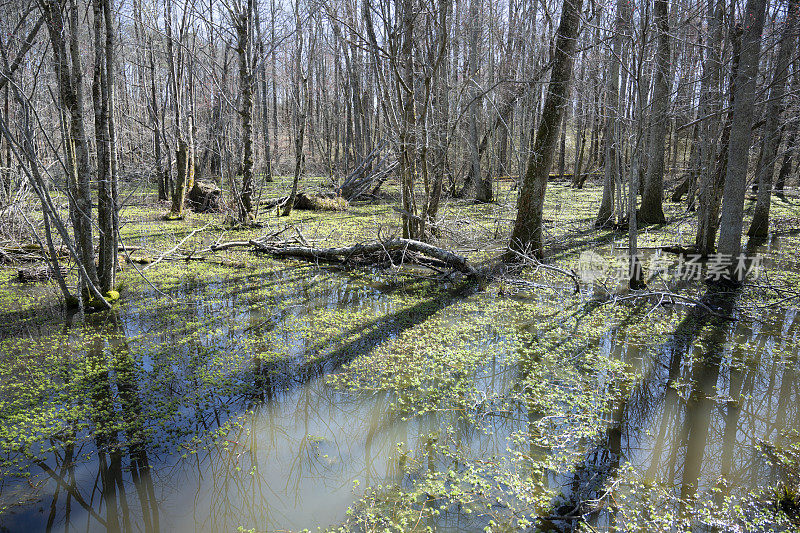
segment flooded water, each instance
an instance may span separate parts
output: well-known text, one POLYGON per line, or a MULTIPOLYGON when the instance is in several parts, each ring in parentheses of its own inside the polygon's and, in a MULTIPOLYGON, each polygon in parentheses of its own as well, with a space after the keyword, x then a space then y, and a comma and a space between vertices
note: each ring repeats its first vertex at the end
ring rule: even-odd
MULTIPOLYGON (((179 300, 154 307, 143 302, 130 304, 113 317, 101 315, 73 324, 51 323, 27 332, 31 344, 21 343, 20 353, 57 331, 57 341, 50 353, 88 360, 88 368, 55 378, 71 386, 76 379, 85 395, 76 405, 60 405, 53 413, 77 411, 70 419, 85 420, 49 432, 36 457, 3 468, 25 465, 25 472, 0 478, 0 531, 230 531, 239 528, 274 531, 334 526, 345 520, 347 509, 371 486, 408 486, 415 481, 402 467, 409 450, 423 457, 429 438, 451 425, 466 456, 478 459, 507 455, 511 434, 528 431, 533 417, 524 407, 482 418, 479 430, 455 411, 406 416, 394 408, 391 393, 347 393, 326 384, 326 376, 356 356, 383 344, 437 312, 456 322, 472 320, 458 305, 469 293, 456 293, 401 310, 394 296, 405 289, 383 280, 304 268, 267 277, 255 275, 234 282, 186 283, 171 294, 179 300), (342 326, 342 312, 366 313, 361 322, 342 326), (328 320, 337 333, 331 338, 318 333, 328 320), (283 287, 266 295, 264 286, 283 287)), ((725 322, 690 312, 664 345, 635 345, 613 327, 602 335, 601 354, 627 362, 643 375, 628 399, 613 408, 605 432, 585 445, 584 459, 569 472, 549 474, 547 483, 561 493, 548 515, 560 515, 599 497, 621 463, 629 462, 641 477, 669 488, 680 500, 718 486, 725 491, 764 487, 779 477, 762 452, 800 421, 796 359, 800 328, 796 310, 775 308, 763 312, 759 321, 725 322)), ((493 356, 475 375, 478 389, 499 398, 512 391, 524 370, 493 356)), ((484 528, 485 519, 467 517, 455 511, 430 524, 440 530, 467 531, 484 528)), ((600 512, 591 517, 595 528, 614 525, 614 512, 600 512)), ((475 339, 471 349, 481 350, 499 341, 490 334, 475 339)), ((553 520, 553 528, 570 529, 575 522, 553 520)), ((5 385, 4 398, 18 390, 5 385)), ((60 398, 42 398, 49 405, 60 398)), ((444 466, 432 460, 430 469, 444 466)))

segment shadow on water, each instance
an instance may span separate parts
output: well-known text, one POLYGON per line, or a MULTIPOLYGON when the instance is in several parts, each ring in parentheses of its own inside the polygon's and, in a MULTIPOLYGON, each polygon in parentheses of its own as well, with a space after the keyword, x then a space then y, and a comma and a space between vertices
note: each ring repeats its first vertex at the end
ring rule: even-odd
MULTIPOLYGON (((457 321, 475 318, 453 306, 479 290, 473 285, 456 286, 398 304, 397 294, 414 289, 372 276, 357 276, 317 269, 300 268, 209 283, 186 281, 171 295, 192 305, 161 304, 131 304, 118 314, 99 314, 63 328, 64 344, 53 348, 59 374, 52 379, 74 394, 60 407, 73 422, 51 431, 23 477, 0 476, 0 531, 64 531, 76 528, 89 531, 228 531, 240 527, 274 531, 341 524, 347 508, 370 486, 407 486, 413 481, 403 467, 405 456, 425 457, 428 436, 450 426, 466 458, 498 457, 508 452, 510 435, 536 431, 539 417, 518 387, 535 361, 519 360, 510 365, 495 355, 475 371, 476 390, 524 397, 512 413, 486 414, 478 428, 453 410, 403 418, 389 392, 349 394, 326 384, 326 376, 359 355, 380 346, 443 311, 457 321), (342 312, 360 314, 358 320, 344 322, 342 312), (214 439, 195 439, 200 434, 214 434, 214 439)), ((760 322, 722 320, 695 305, 662 346, 644 346, 625 337, 625 322, 604 334, 600 352, 637 368, 642 377, 620 402, 608 407, 608 425, 594 442, 580 441, 582 459, 568 474, 547 474, 546 486, 561 490, 539 527, 569 531, 583 515, 599 530, 623 526, 613 505, 595 511, 590 503, 601 498, 623 463, 630 463, 642 478, 667 487, 679 501, 689 502, 697 492, 756 488, 771 482, 777 475, 759 452, 762 442, 780 442, 782 429, 799 424, 796 372, 784 354, 796 349, 800 329, 794 310, 775 311, 760 322)), ((487 525, 478 518, 468 519, 457 509, 431 527, 451 531, 470 531, 487 525)), ((590 301, 551 349, 555 350, 579 334, 596 303, 590 301)), ((564 327, 565 316, 541 315, 519 329, 564 327)), ((710 293, 703 302, 719 310, 732 307, 736 294, 710 293)), ((488 332, 464 349, 477 350, 502 341, 488 332)), ((526 450, 532 458, 549 454, 548 448, 526 450)), ((461 468, 431 461, 428 468, 461 468)))
POLYGON ((402 308, 390 296, 410 288, 385 282, 366 282, 339 274, 305 269, 267 279, 251 277, 241 283, 185 284, 174 296, 201 296, 180 310, 133 305, 121 313, 102 313, 86 317, 85 324, 67 324, 63 329, 67 339, 82 327, 82 357, 66 345, 58 379, 70 390, 85 393, 58 409, 79 411, 78 421, 53 432, 29 462, 28 475, 0 477, 0 531, 64 531, 77 528, 93 531, 212 531, 235 530, 240 526, 262 530, 324 526, 340 522, 360 491, 354 489, 354 478, 365 486, 402 481, 397 442, 416 447, 419 436, 438 430, 442 422, 435 415, 406 420, 391 408, 392 397, 382 394, 354 397, 326 385, 325 376, 361 353, 376 347, 476 291, 473 285, 457 286, 402 308), (291 329, 298 325, 313 326, 317 310, 369 311, 375 318, 359 321, 323 339, 299 338, 291 329), (214 370, 219 350, 244 350, 244 365, 214 370), (184 334, 210 316, 219 317, 208 337, 198 334, 188 343, 184 334), (283 288, 279 299, 258 291, 269 284, 283 288), (217 431, 218 438, 209 444, 189 437, 217 431), (215 371, 226 378, 224 387, 207 386, 215 371), (276 359, 272 343, 280 343, 287 353, 276 359), (158 346, 149 352, 142 339, 158 346))
MULTIPOLYGON (((556 498, 548 520, 543 520, 539 528, 572 531, 585 518, 597 530, 625 529, 625 521, 619 517, 617 506, 608 499, 609 482, 614 480, 621 464, 629 464, 639 479, 656 485, 672 496, 670 503, 675 508, 654 510, 691 519, 693 501, 711 498, 719 505, 725 496, 735 491, 739 494, 774 484, 780 479, 763 452, 763 447, 781 443, 784 433, 800 424, 800 411, 797 407, 796 345, 798 334, 798 323, 796 310, 783 309, 764 314, 761 321, 740 320, 730 321, 709 313, 704 306, 694 305, 663 346, 650 350, 618 341, 611 343, 611 355, 639 369, 643 376, 626 400, 613 407, 606 431, 575 468, 572 475, 561 480, 561 495, 556 498)), ((737 293, 710 290, 702 300, 706 306, 729 313, 733 308, 737 293)))

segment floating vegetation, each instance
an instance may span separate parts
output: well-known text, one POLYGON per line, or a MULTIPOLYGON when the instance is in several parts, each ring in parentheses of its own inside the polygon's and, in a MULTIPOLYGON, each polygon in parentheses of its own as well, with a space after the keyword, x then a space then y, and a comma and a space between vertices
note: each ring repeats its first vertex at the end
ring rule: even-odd
MULTIPOLYGON (((134 261, 125 265, 114 309, 85 315, 62 309, 53 281, 21 285, 13 268, 0 269, 0 294, 4 317, 0 327, 0 527, 44 529, 49 521, 61 528, 89 523, 92 530, 128 520, 154 529, 264 530, 318 528, 345 531, 382 530, 687 530, 765 530, 796 527, 800 463, 800 440, 792 429, 800 420, 795 394, 799 333, 797 312, 769 287, 796 283, 800 247, 794 234, 781 235, 763 248, 766 277, 742 288, 734 321, 718 321, 692 302, 706 291, 700 283, 674 283, 668 270, 647 282, 686 298, 667 302, 657 297, 626 299, 609 278, 582 285, 579 294, 549 271, 523 270, 516 282, 479 282, 418 268, 343 269, 259 256, 234 248, 210 254, 194 253, 222 241, 244 241, 285 229, 322 247, 377 238, 390 209, 387 205, 352 203, 346 212, 295 212, 287 219, 268 219, 263 228, 228 229, 212 214, 187 212, 183 220, 163 224, 160 205, 125 208, 123 239, 134 261), (180 257, 166 255, 143 274, 137 265, 161 256, 183 240, 180 257)), ((553 187, 547 200, 554 244, 563 240, 593 216, 600 191, 553 187), (558 207, 564 194, 579 201, 569 211, 558 207)), ((571 270, 585 248, 613 257, 619 235, 603 229, 573 248, 555 246, 549 265, 571 270)), ((687 222, 677 216, 672 223, 644 232, 640 241, 654 247, 683 242, 687 222)), ((470 224, 491 219, 492 206, 455 203, 444 207, 452 218, 470 224)), ((496 254, 490 247, 461 248, 474 265, 496 254)), ((476 241, 495 239, 497 228, 477 224, 476 241)))

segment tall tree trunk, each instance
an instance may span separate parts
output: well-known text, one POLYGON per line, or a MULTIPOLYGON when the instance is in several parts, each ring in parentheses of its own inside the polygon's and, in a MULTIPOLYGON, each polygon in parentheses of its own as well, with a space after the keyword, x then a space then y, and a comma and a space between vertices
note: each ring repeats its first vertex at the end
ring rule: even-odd
POLYGON ((157 99, 153 45, 152 41, 149 41, 148 52, 150 76, 150 100, 149 111, 152 122, 155 165, 155 170, 158 187, 158 199, 164 201, 168 199, 168 190, 167 175, 163 168, 162 154, 161 150, 162 146, 160 124, 157 99))
POLYGON ((300 176, 303 168, 304 154, 303 149, 306 124, 306 116, 308 105, 310 99, 307 95, 308 90, 307 83, 307 77, 303 76, 298 102, 298 133, 295 138, 295 163, 292 188, 281 215, 284 216, 290 216, 297 195, 300 176))
POLYGON ((277 55, 275 47, 276 42, 276 36, 275 23, 277 15, 275 0, 271 0, 271 40, 270 40, 272 48, 271 57, 272 96, 272 119, 273 149, 276 159, 279 158, 278 145, 278 115, 277 92, 277 55))
MULTIPOLYGON (((738 23, 731 31, 732 57, 728 96, 728 106, 731 110, 728 114, 722 127, 722 133, 717 143, 717 123, 711 122, 703 125, 699 150, 701 163, 698 212, 698 229, 695 245, 698 252, 702 255, 707 255, 713 252, 715 248, 716 233, 719 225, 719 212, 723 183, 727 167, 732 111, 736 95, 736 80, 738 73, 741 50, 742 27, 738 23), (713 149, 716 142, 717 148, 713 149)), ((724 4, 722 0, 718 1, 713 19, 715 23, 709 48, 709 59, 710 77, 707 109, 712 121, 721 108, 721 95, 718 90, 721 74, 721 61, 720 50, 724 4)))
MULTIPOLYGON (((106 303, 98 289, 99 280, 95 263, 92 230, 91 170, 88 142, 85 130, 85 108, 83 88, 83 76, 79 40, 79 8, 73 0, 65 7, 55 0, 40 0, 39 4, 49 32, 55 75, 59 92, 59 105, 64 126, 67 178, 71 221, 73 225, 74 246, 58 216, 57 209, 52 203, 43 180, 39 179, 39 185, 34 185, 41 200, 47 205, 50 216, 78 266, 81 296, 85 299, 94 298, 106 303)), ((26 149, 31 168, 39 164, 35 157, 30 134, 26 149)), ((4 135, 9 136, 8 130, 4 129, 4 135)), ((38 180, 32 179, 32 184, 38 180)))
POLYGON ((239 221, 245 224, 252 210, 253 170, 253 134, 252 119, 254 103, 253 99, 252 38, 253 13, 254 9, 253 0, 246 0, 246 6, 244 11, 236 14, 237 50, 239 58, 239 72, 241 96, 242 150, 241 168, 242 176, 242 187, 240 192, 239 221))
POLYGON ((115 67, 116 63, 115 48, 115 37, 112 14, 112 7, 111 0, 103 0, 105 24, 105 43, 106 49, 105 60, 108 108, 108 128, 110 167, 111 219, 112 234, 109 239, 110 243, 105 243, 106 251, 113 259, 113 266, 107 266, 111 271, 105 274, 109 280, 108 291, 115 285, 115 278, 118 267, 117 240, 119 233, 119 219, 118 215, 119 205, 118 180, 119 172, 117 145, 116 122, 114 114, 117 106, 114 90, 115 84, 115 67))
POLYGON ((574 55, 577 43, 577 37, 580 27, 580 13, 582 0, 564 0, 560 24, 556 34, 555 50, 553 55, 551 77, 542 115, 517 202, 517 216, 509 245, 512 250, 533 254, 539 258, 543 257, 544 247, 542 229, 542 215, 548 177, 558 139, 558 130, 567 102, 569 85, 571 80, 574 55))
POLYGON ((403 86, 397 89, 401 96, 399 100, 400 112, 399 150, 399 162, 401 189, 401 217, 403 237, 415 239, 420 237, 419 232, 419 225, 414 188, 417 169, 416 140, 415 72, 414 73, 413 45, 416 10, 415 0, 400 0, 401 16, 401 40, 398 61, 403 86))
POLYGON ((620 91, 619 82, 620 64, 622 52, 622 42, 631 18, 629 10, 630 2, 626 0, 618 0, 612 50, 606 88, 606 117, 604 141, 605 145, 605 162, 603 191, 600 209, 595 224, 597 226, 604 226, 613 221, 615 209, 621 206, 614 206, 614 188, 619 179, 621 170, 618 166, 618 155, 621 139, 618 135, 619 125, 619 109, 620 91))
MULTIPOLYGON (((170 216, 176 218, 182 217, 190 172, 193 168, 192 157, 190 153, 190 145, 185 136, 183 125, 182 100, 182 71, 173 41, 174 37, 172 27, 173 22, 172 18, 171 1, 167 0, 166 28, 167 59, 169 71, 173 106, 176 149, 176 177, 172 193, 172 201, 170 216)), ((177 54, 183 54, 180 46, 177 54)))
POLYGON ((654 21, 658 36, 655 63, 655 70, 653 96, 650 148, 640 210, 640 221, 645 224, 658 224, 666 222, 663 210, 663 184, 665 144, 670 87, 671 66, 670 61, 670 43, 668 13, 668 0, 654 0, 654 21))
POLYGON ((300 15, 299 10, 300 0, 295 0, 294 8, 295 24, 295 31, 298 36, 297 47, 295 51, 295 59, 294 70, 296 78, 296 87, 295 94, 296 108, 295 117, 297 132, 295 139, 295 163, 292 188, 290 194, 282 212, 282 216, 290 216, 298 189, 299 179, 303 168, 304 156, 303 148, 306 125, 306 116, 311 99, 308 93, 308 74, 302 71, 302 59, 304 42, 302 29, 300 25, 300 15))
POLYGON ((755 242, 767 240, 769 225, 769 216, 772 188, 772 180, 780 139, 780 120, 786 89, 788 75, 796 40, 797 19, 800 14, 798 8, 800 0, 789 0, 787 11, 774 69, 774 73, 769 94, 762 141, 762 149, 763 157, 757 171, 757 180, 758 186, 757 201, 748 234, 755 242))
MULTIPOLYGON (((3 136, 2 139, 6 154, 6 159, 4 167, 0 173, 2 176, 2 193, 0 193, 0 201, 2 201, 4 205, 11 203, 12 192, 13 188, 11 166, 11 140, 3 136)), ((10 90, 7 83, 4 89, 4 116, 9 117, 9 94, 10 90)))
POLYGON ((644 288, 643 277, 638 256, 638 231, 637 208, 639 177, 642 154, 642 149, 645 133, 643 112, 647 89, 642 83, 643 65, 643 53, 636 66, 634 82, 636 87, 634 118, 636 124, 635 139, 633 145, 633 153, 628 178, 628 227, 629 249, 629 273, 628 280, 630 289, 634 290, 644 288))
POLYGON ((479 64, 479 42, 481 38, 481 6, 478 0, 470 0, 468 18, 470 26, 470 34, 468 46, 468 75, 470 87, 470 101, 468 115, 468 137, 469 169, 467 182, 473 184, 476 202, 487 203, 493 201, 492 181, 490 175, 484 178, 481 167, 481 155, 479 151, 479 115, 482 104, 481 91, 478 80, 479 64))
MULTIPOLYGON (((585 125, 584 127, 585 113, 584 96, 582 91, 577 90, 576 103, 576 108, 575 147, 572 186, 575 188, 582 188, 583 182, 581 178, 582 162, 585 143, 585 125)), ((580 73, 577 80, 583 80, 585 69, 585 53, 584 51, 580 65, 580 73)))
MULTIPOLYGON (((265 50, 265 44, 259 17, 258 5, 254 6, 255 22, 258 34, 260 57, 259 66, 259 74, 261 85, 261 97, 262 125, 264 152, 264 178, 266 182, 273 182, 272 165, 272 158, 270 138, 269 111, 269 98, 267 82, 265 50)), ((272 47, 276 43, 271 43, 272 47)))
MULTIPOLYGON (((748 0, 744 18, 745 26, 743 35, 740 62, 736 80, 735 98, 730 137, 730 145, 735 148, 728 151, 728 165, 725 177, 718 252, 732 264, 740 255, 743 220, 743 214, 749 153, 751 145, 755 95, 762 33, 764 24, 766 0, 748 0)), ((735 280, 732 268, 728 269, 728 280, 734 283, 743 280, 735 280)))
MULTIPOLYGON (((795 153, 797 140, 798 124, 798 120, 790 120, 786 126, 787 132, 786 131, 787 140, 782 162, 776 182, 775 187, 775 195, 780 198, 784 198, 784 189, 787 178, 792 171, 792 161, 795 153)), ((800 61, 796 58, 794 62, 792 84, 792 92, 796 94, 800 93, 800 61)))
POLYGON ((114 257, 116 253, 116 242, 113 225, 114 207, 111 184, 112 179, 111 160, 111 147, 109 125, 110 111, 108 73, 106 69, 106 55, 111 51, 106 48, 103 27, 105 18, 103 0, 93 0, 94 38, 94 76, 92 86, 92 92, 94 107, 95 142, 97 155, 98 224, 99 236, 98 259, 98 274, 101 292, 107 292, 112 288, 114 275, 114 257))
MULTIPOLYGON (((58 82, 60 103, 69 119, 66 134, 68 182, 71 196, 71 217, 73 224, 77 252, 81 263, 87 274, 87 283, 96 287, 99 283, 94 257, 92 223, 91 173, 88 140, 85 131, 85 110, 83 87, 83 73, 79 45, 78 22, 78 7, 74 0, 62 12, 62 6, 54 0, 39 0, 47 25, 54 57, 55 76, 58 82), (69 18, 65 25, 64 16, 69 18)), ((84 286, 84 295, 87 295, 88 288, 84 286)))

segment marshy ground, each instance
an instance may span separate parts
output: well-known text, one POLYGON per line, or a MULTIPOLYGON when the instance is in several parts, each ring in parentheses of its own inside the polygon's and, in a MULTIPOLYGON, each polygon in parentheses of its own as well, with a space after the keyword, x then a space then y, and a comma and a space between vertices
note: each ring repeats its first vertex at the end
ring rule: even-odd
MULTIPOLYGON (((345 212, 294 211, 288 219, 261 213, 262 228, 231 229, 220 214, 190 214, 182 221, 163 221, 166 206, 152 202, 152 191, 136 191, 121 212, 123 242, 141 262, 123 265, 121 298, 113 310, 83 315, 66 313, 54 285, 17 283, 15 268, 0 268, 0 530, 277 531, 311 529, 370 531, 665 530, 764 531, 797 529, 800 504, 800 406, 798 394, 800 235, 796 199, 772 201, 775 235, 755 252, 763 258, 761 272, 738 291, 710 296, 704 282, 679 280, 677 257, 665 253, 666 272, 647 272, 650 293, 673 292, 687 300, 654 295, 633 298, 609 278, 581 284, 580 291, 556 272, 529 268, 519 274, 528 284, 495 280, 481 283, 416 267, 347 270, 231 249, 182 260, 169 257, 143 272, 147 258, 157 258, 199 228, 178 250, 185 254, 221 241, 240 241, 284 229, 316 246, 341 246, 395 235, 398 217, 392 202, 355 203, 345 212), (692 300, 732 305, 733 319, 725 319, 692 300)), ((551 183, 546 204, 548 264, 576 270, 581 252, 594 251, 610 262, 627 242, 626 234, 592 227, 602 191, 593 186, 578 190, 551 183)), ((440 244, 483 266, 502 254, 513 220, 514 192, 504 185, 496 205, 453 200, 445 206, 440 244)), ((696 222, 679 204, 668 204, 668 225, 642 228, 639 239, 648 265, 660 246, 692 244, 696 222)), ((264 195, 279 196, 287 181, 278 179, 264 195)))

